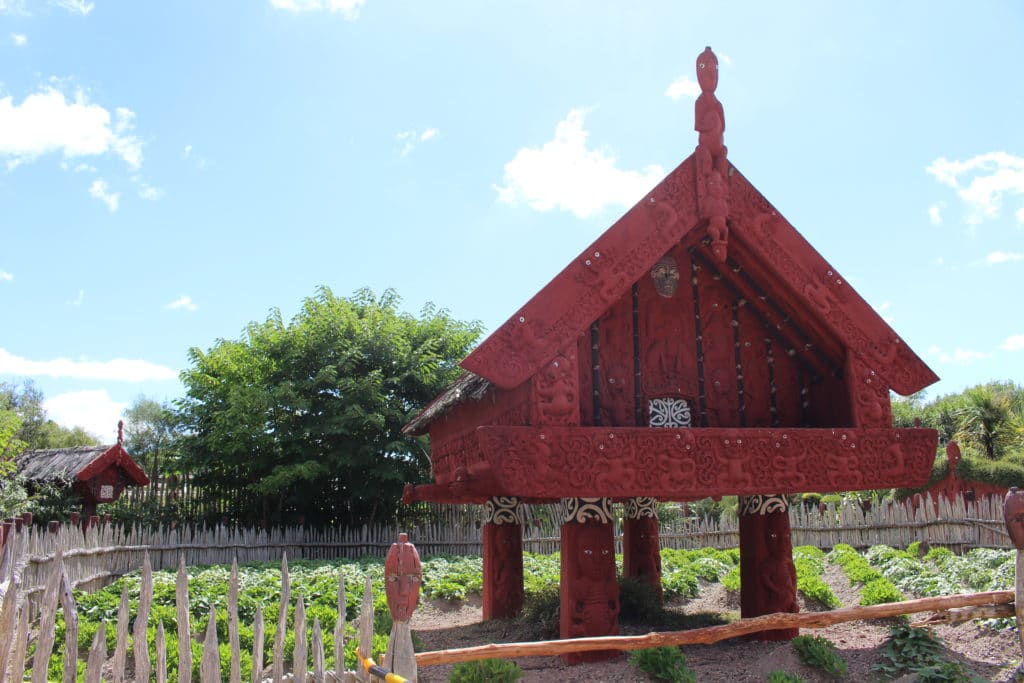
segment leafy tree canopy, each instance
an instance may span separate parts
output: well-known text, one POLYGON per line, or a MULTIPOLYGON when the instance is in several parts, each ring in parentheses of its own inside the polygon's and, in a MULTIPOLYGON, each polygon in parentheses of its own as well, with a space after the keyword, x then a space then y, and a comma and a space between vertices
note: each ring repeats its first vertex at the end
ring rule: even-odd
POLYGON ((221 500, 220 513, 242 522, 290 522, 359 524, 386 519, 396 512, 404 482, 424 481, 430 470, 422 440, 401 435, 401 428, 413 414, 458 376, 457 365, 480 336, 480 324, 454 321, 446 311, 428 304, 418 317, 397 311, 400 299, 391 289, 378 296, 366 289, 342 299, 324 287, 305 300, 299 313, 287 325, 275 309, 263 323, 251 323, 240 340, 219 340, 208 350, 190 349, 190 367, 181 374, 187 395, 178 404, 179 419, 186 432, 181 463, 203 487, 203 495, 221 500))
MULTIPOLYGON (((19 450, 28 449, 57 448, 98 444, 96 437, 80 427, 65 428, 49 418, 43 404, 44 398, 42 391, 30 380, 21 384, 7 383, 0 383, 0 423, 4 421, 3 413, 12 413, 17 419, 19 423, 12 437, 14 441, 19 443, 19 450)), ((0 424, 0 441, 5 428, 0 424)))

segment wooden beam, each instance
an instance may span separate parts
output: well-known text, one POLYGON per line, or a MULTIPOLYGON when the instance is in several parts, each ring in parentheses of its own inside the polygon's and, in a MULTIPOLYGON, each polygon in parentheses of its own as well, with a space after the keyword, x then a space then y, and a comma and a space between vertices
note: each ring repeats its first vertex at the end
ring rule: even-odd
POLYGON ((575 652, 602 650, 628 650, 691 644, 710 644, 726 639, 768 630, 796 628, 821 628, 844 622, 883 618, 922 612, 945 610, 961 607, 1013 603, 1014 591, 992 591, 980 593, 933 597, 864 607, 859 606, 818 613, 776 613, 737 621, 726 625, 663 633, 656 632, 641 636, 612 636, 521 643, 493 644, 448 650, 417 653, 416 658, 417 666, 429 666, 492 658, 512 658, 532 656, 552 656, 575 652))

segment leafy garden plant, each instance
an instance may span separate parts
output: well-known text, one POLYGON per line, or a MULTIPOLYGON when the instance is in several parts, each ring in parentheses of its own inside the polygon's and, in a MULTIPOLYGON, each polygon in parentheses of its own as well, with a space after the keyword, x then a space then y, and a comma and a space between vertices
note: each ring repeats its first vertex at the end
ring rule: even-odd
POLYGON ((463 662, 455 665, 449 677, 449 683, 512 683, 521 679, 523 675, 521 668, 513 662, 500 659, 486 659, 469 662, 463 662))
POLYGON ((678 647, 658 647, 632 651, 629 656, 629 662, 656 680, 674 683, 696 683, 696 674, 688 667, 686 657, 678 647))
POLYGON ((834 644, 827 639, 817 636, 796 636, 791 642, 804 664, 818 668, 832 676, 839 678, 846 675, 848 667, 846 661, 842 658, 834 644))
POLYGON ((883 661, 875 666, 875 670, 890 678, 895 678, 909 673, 917 675, 917 680, 928 683, 972 683, 983 680, 961 664, 947 659, 943 642, 929 630, 902 624, 890 628, 890 636, 882 650, 883 661))

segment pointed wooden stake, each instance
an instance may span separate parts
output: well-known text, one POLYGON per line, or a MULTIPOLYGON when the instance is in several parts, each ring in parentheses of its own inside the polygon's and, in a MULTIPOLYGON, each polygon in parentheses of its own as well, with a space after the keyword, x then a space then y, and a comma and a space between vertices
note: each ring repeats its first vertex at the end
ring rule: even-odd
POLYGON ((176 580, 176 607, 178 642, 178 683, 191 683, 192 673, 191 632, 190 633, 189 612, 188 577, 186 572, 184 556, 179 556, 179 565, 176 580))
POLYGON ((156 673, 157 683, 167 683, 167 665, 166 636, 162 620, 158 622, 155 645, 156 653, 156 673))
POLYGON ((101 622, 94 637, 93 642, 88 655, 86 672, 85 683, 100 683, 103 665, 106 659, 106 642, 105 638, 106 622, 101 622))
POLYGON ((239 576, 237 557, 232 559, 228 598, 228 634, 231 659, 229 678, 230 683, 241 683, 238 611, 239 576))
POLYGON ((254 621, 253 630, 253 647, 252 656, 253 662, 252 679, 252 683, 260 683, 263 679, 264 657, 264 618, 261 604, 257 609, 254 621))
POLYGON ((133 650, 135 677, 135 681, 149 681, 151 666, 149 655, 147 632, 153 594, 153 584, 152 567, 147 550, 144 554, 138 609, 133 629, 133 650))
POLYGON ((334 669, 339 675, 345 670, 344 657, 344 633, 346 622, 347 606, 345 590, 345 577, 343 571, 339 577, 337 604, 338 617, 335 625, 333 642, 334 664, 334 669))
POLYGON ((297 598, 295 610, 294 625, 293 674, 294 680, 305 683, 306 678, 308 655, 305 608, 303 595, 299 594, 297 598))
POLYGON ((217 639, 216 618, 215 608, 211 608, 210 615, 206 632, 200 666, 200 683, 221 683, 220 670, 220 657, 217 639))
POLYGON ((321 626, 318 617, 314 617, 312 643, 313 651, 312 655, 313 661, 314 679, 315 683, 324 683, 325 679, 325 664, 323 638, 321 626))
POLYGON ((290 582, 287 559, 287 553, 282 553, 281 580, 281 589, 277 627, 274 640, 272 670, 272 677, 275 682, 280 681, 284 673, 284 640, 287 627, 287 620, 290 598, 290 582))

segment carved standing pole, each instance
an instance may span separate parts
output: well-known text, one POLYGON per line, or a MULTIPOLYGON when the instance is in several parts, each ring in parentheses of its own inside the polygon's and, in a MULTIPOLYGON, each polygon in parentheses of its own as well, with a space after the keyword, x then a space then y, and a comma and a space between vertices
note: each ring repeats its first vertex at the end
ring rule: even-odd
POLYGON ((1003 510, 1005 522, 1012 542, 1016 549, 1015 580, 1015 596, 1014 609, 1017 623, 1019 643, 1024 656, 1024 492, 1013 486, 1004 498, 1003 510))
MULTIPOLYGON (((610 500, 606 498, 563 498, 564 515, 561 530, 560 621, 560 638, 566 638, 617 635, 620 606, 614 554, 614 532, 610 500)), ((603 661, 618 654, 614 649, 590 652, 564 654, 563 658, 568 663, 603 661)))
POLYGON ((393 619, 393 624, 384 661, 385 666, 393 673, 415 683, 418 675, 410 629, 410 621, 418 602, 420 586, 422 581, 422 567, 418 552, 413 544, 409 543, 407 534, 400 532, 397 542, 392 544, 385 559, 385 589, 388 606, 393 619))
POLYGON ((493 497, 485 503, 485 522, 483 528, 483 619, 510 618, 517 616, 522 609, 524 596, 523 575, 523 551, 522 536, 523 514, 522 505, 517 497, 493 497))
POLYGON ((656 498, 639 497, 626 500, 623 527, 623 572, 625 577, 648 582, 660 600, 662 596, 659 526, 656 498))
MULTIPOLYGON (((741 579, 741 618, 747 618, 781 612, 799 612, 796 597, 796 573, 793 561, 787 498, 783 496, 751 496, 739 498, 740 567, 741 579)), ((788 640, 800 634, 798 628, 759 632, 749 637, 760 640, 788 640)))

